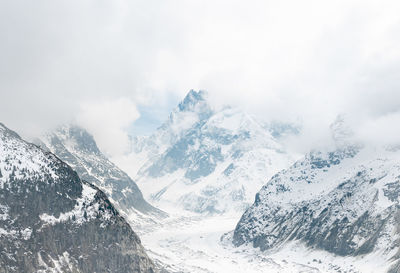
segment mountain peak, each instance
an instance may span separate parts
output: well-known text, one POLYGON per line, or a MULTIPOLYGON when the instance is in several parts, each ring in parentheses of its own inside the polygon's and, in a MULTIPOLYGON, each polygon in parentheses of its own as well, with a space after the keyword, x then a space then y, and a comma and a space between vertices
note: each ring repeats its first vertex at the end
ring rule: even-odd
MULTIPOLYGON (((160 128, 163 130, 170 129, 174 129, 171 131, 183 131, 189 128, 198 122, 207 119, 214 113, 209 103, 208 99, 208 95, 206 91, 200 91, 190 90, 188 94, 185 97, 174 110, 170 113, 169 118, 160 128)), ((171 138, 175 139, 175 135, 171 138)))
POLYGON ((95 140, 91 134, 81 127, 73 124, 68 124, 58 128, 55 132, 57 136, 66 141, 71 145, 73 145, 75 150, 83 151, 89 154, 100 155, 101 153, 96 144, 95 140))
POLYGON ((199 103, 206 102, 207 92, 203 91, 204 90, 196 91, 192 89, 189 92, 185 97, 182 102, 178 105, 179 110, 182 111, 193 111, 199 103))

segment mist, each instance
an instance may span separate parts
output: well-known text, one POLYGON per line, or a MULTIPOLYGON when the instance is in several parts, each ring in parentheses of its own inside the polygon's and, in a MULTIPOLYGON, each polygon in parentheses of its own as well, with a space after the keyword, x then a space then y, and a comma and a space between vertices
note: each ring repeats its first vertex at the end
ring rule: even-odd
POLYGON ((308 149, 329 135, 328 128, 338 114, 344 113, 349 116, 359 138, 372 143, 398 143, 400 112, 399 74, 400 68, 400 24, 398 14, 400 7, 399 1, 278 1, 154 1, 41 1, 30 2, 17 0, 0 2, 0 114, 2 122, 26 136, 34 136, 65 122, 76 122, 85 127, 94 135, 101 149, 108 154, 120 154, 126 149, 129 129, 141 115, 139 109, 145 107, 149 113, 152 107, 158 116, 166 115, 178 102, 167 98, 182 98, 191 89, 207 90, 217 105, 228 104, 238 106, 266 121, 271 120, 302 123, 302 135, 292 144, 300 149, 308 149))

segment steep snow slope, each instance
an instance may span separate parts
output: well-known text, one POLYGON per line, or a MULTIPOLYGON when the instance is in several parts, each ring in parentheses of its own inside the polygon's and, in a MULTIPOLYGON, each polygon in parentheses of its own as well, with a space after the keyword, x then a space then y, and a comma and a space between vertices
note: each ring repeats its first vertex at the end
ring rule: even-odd
POLYGON ((133 138, 132 145, 132 154, 123 160, 113 159, 132 175, 136 175, 135 179, 145 194, 148 200, 164 209, 177 207, 194 212, 203 213, 222 213, 235 210, 244 211, 254 199, 254 195, 261 187, 264 180, 293 162, 292 156, 288 154, 271 134, 253 118, 238 109, 227 107, 217 111, 210 106, 206 93, 191 91, 172 113, 167 121, 153 134, 146 138, 133 138), (136 158, 130 162, 129 158, 136 158), (140 163, 137 158, 142 159, 140 163))
POLYGON ((77 171, 80 177, 89 182, 94 184, 104 191, 107 195, 118 208, 129 216, 130 219, 136 219, 140 221, 145 215, 163 215, 163 213, 149 204, 145 201, 140 190, 131 178, 114 164, 105 157, 98 148, 92 136, 85 129, 72 125, 66 125, 42 137, 41 140, 37 140, 38 144, 43 148, 51 151, 77 171))
POLYGON ((102 191, 86 182, 81 181, 76 172, 54 155, 24 141, 14 132, 0 124, 0 272, 154 272, 155 268, 153 263, 147 256, 141 244, 139 237, 133 232, 128 224, 118 213, 102 191))
MULTIPOLYGON (((371 147, 352 143, 349 137, 351 133, 340 118, 332 127, 336 148, 329 151, 313 151, 287 169, 278 173, 257 193, 254 204, 244 213, 234 232, 233 241, 236 246, 248 243, 263 250, 278 249, 285 246, 286 242, 299 240, 309 247, 324 250, 340 256, 362 256, 373 253, 385 261, 386 267, 393 266, 390 272, 400 272, 398 260, 399 254, 400 149, 395 147, 371 147)), ((390 269, 382 268, 382 273, 390 269)))

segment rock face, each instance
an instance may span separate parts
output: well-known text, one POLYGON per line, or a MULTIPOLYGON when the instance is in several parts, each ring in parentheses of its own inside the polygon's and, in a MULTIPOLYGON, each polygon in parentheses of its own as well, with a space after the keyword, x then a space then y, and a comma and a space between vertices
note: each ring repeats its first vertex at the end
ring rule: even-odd
POLYGON ((109 160, 98 148, 92 136, 85 129, 72 125, 67 125, 59 128, 55 131, 46 135, 36 142, 41 146, 41 147, 52 152, 74 169, 82 179, 91 183, 97 186, 106 193, 119 210, 123 211, 128 215, 137 214, 137 212, 148 215, 163 215, 163 213, 146 202, 140 190, 134 181, 124 172, 109 160))
POLYGON ((217 110, 210 106, 207 94, 202 91, 191 91, 170 115, 168 120, 153 134, 147 137, 139 138, 133 138, 131 159, 142 158, 141 162, 136 163, 140 168, 129 171, 134 162, 125 168, 132 175, 136 175, 135 179, 145 194, 146 198, 164 208, 172 206, 199 213, 223 213, 231 211, 243 211, 251 204, 254 194, 262 187, 262 181, 293 162, 292 158, 282 147, 269 131, 253 118, 239 109, 227 107, 217 110))
MULTIPOLYGON (((313 151, 287 169, 276 174, 256 195, 254 204, 244 213, 234 232, 233 243, 237 246, 248 243, 263 250, 273 249, 283 245, 287 241, 300 240, 310 247, 321 249, 341 256, 354 255, 362 255, 375 252, 385 257, 389 264, 399 259, 400 179, 400 150, 392 147, 377 148, 351 144, 341 137, 348 137, 349 133, 339 133, 337 126, 333 126, 335 142, 339 140, 337 147, 330 151, 313 151)), ((399 272, 399 264, 393 266, 392 272, 399 272)))
POLYGON ((38 146, 25 142, 17 134, 0 124, 0 272, 137 272, 155 272, 154 264, 147 256, 138 237, 110 202, 102 191, 88 183, 81 180, 75 171, 53 154, 42 150, 38 146))

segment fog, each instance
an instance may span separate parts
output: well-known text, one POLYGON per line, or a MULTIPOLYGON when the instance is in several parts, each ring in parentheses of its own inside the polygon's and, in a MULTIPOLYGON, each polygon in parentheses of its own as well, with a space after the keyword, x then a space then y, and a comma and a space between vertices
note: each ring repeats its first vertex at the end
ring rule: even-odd
POLYGON ((139 109, 147 108, 147 114, 153 112, 160 121, 190 89, 207 89, 215 103, 237 105, 264 120, 277 120, 302 123, 302 133, 292 144, 300 149, 308 149, 328 136, 328 128, 339 113, 346 113, 359 138, 372 143, 397 143, 400 130, 400 34, 400 3, 396 1, 208 1, 170 1, 121 1, 17 1, 0 1, 0 121, 26 136, 33 136, 66 122, 76 122, 87 128, 94 135, 102 150, 109 154, 120 154, 126 149, 129 129, 142 114, 139 109))

